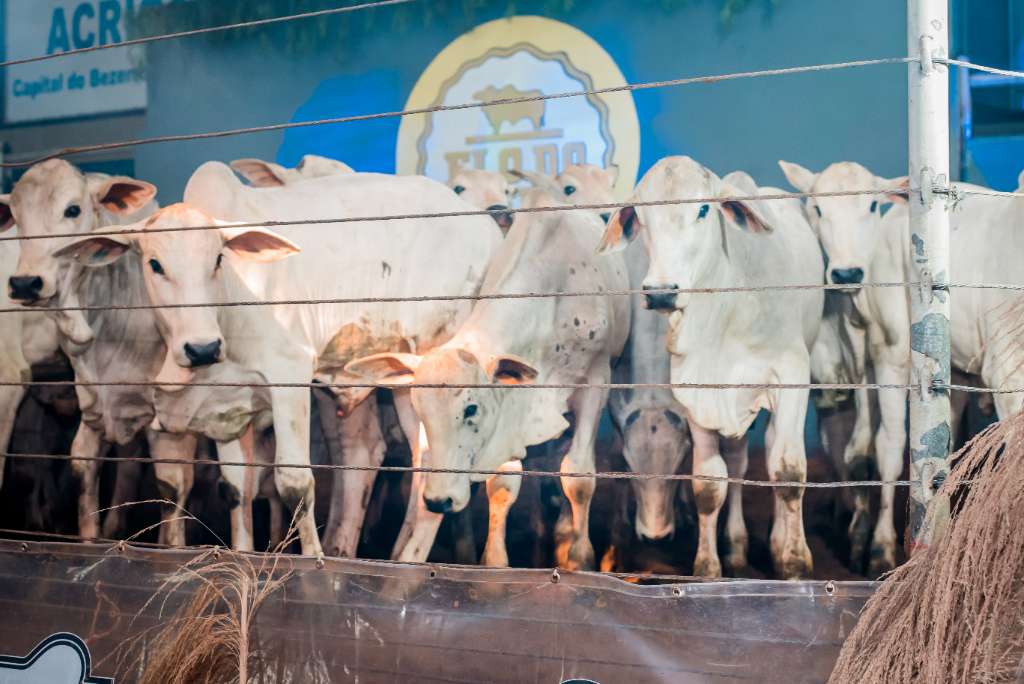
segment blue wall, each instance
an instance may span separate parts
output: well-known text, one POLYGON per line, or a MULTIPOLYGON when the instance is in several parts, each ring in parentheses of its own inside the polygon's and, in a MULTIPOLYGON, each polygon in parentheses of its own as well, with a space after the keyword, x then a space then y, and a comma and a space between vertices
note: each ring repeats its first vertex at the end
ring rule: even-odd
MULTIPOLYGON (((722 174, 743 167, 762 184, 784 184, 775 160, 783 157, 816 169, 838 159, 858 160, 882 176, 906 173, 906 67, 898 65, 636 92, 635 98, 642 128, 641 173, 664 154, 688 153, 722 174)), ((451 18, 398 34, 389 31, 391 9, 381 7, 376 27, 357 36, 343 61, 337 59, 328 34, 323 51, 296 58, 279 49, 284 29, 269 29, 246 43, 219 43, 201 37, 149 45, 149 104, 146 135, 200 131, 401 109, 416 79, 438 51, 467 29, 499 15, 481 12, 471 21, 451 18)), ((612 56, 630 82, 906 54, 904 3, 891 0, 783 0, 769 17, 754 9, 740 14, 729 31, 720 26, 717 3, 706 0, 666 13, 656 5, 607 0, 576 4, 580 11, 549 17, 571 23, 598 41, 612 56)), ((304 152, 318 152, 341 158, 358 169, 391 171, 397 119, 148 147, 137 149, 136 173, 160 186, 162 203, 178 200, 189 174, 203 161, 253 156, 293 163, 304 152)), ((539 3, 527 0, 518 3, 520 14, 538 13, 539 3)))

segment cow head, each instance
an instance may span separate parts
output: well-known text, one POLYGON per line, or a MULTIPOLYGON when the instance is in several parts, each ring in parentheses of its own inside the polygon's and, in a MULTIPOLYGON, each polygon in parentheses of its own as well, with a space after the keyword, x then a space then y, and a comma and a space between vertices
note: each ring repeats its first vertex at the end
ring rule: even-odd
POLYGON ((64 160, 50 160, 31 167, 18 182, 9 196, 0 196, 0 232, 17 223, 20 236, 34 238, 20 241, 19 265, 7 284, 11 298, 27 305, 46 304, 58 294, 58 282, 64 266, 55 254, 70 238, 44 239, 49 235, 78 234, 87 235, 99 226, 110 223, 119 215, 127 216, 138 213, 149 207, 156 194, 156 188, 148 183, 124 177, 112 177, 100 174, 85 174, 64 160))
MULTIPOLYGON (((413 405, 424 427, 430 450, 432 467, 463 470, 495 470, 511 457, 498 445, 503 408, 511 391, 529 391, 485 387, 456 389, 415 387, 410 391, 413 405)), ((530 383, 537 377, 537 371, 525 361, 513 356, 499 356, 483 362, 467 350, 454 348, 438 348, 423 356, 391 353, 379 354, 351 361, 345 370, 374 382, 407 384, 489 385, 530 383)), ((486 480, 489 476, 460 473, 427 473, 424 495, 426 505, 432 512, 443 513, 462 511, 470 500, 470 482, 486 480)))
POLYGON ((507 233, 514 219, 514 214, 508 210, 515 190, 502 174, 489 171, 472 169, 463 169, 454 174, 449 182, 449 187, 466 202, 473 206, 490 212, 492 217, 501 229, 503 234, 507 233))
POLYGON ((260 229, 233 228, 188 205, 176 204, 162 209, 147 219, 126 228, 142 232, 126 236, 90 236, 72 242, 58 252, 58 256, 74 259, 86 267, 101 267, 112 263, 133 248, 139 253, 146 289, 151 303, 159 307, 155 311, 158 326, 168 348, 168 356, 165 371, 173 364, 181 368, 195 368, 222 361, 226 354, 226 344, 219 325, 216 307, 172 308, 177 305, 196 303, 218 303, 226 300, 225 256, 230 254, 233 259, 268 262, 283 258, 298 252, 298 247, 272 232, 260 229), (218 229, 178 231, 171 232, 166 229, 198 227, 217 225, 218 229))
MULTIPOLYGON (((617 407, 613 399, 611 413, 623 437, 623 454, 632 472, 662 475, 673 475, 680 472, 685 456, 691 450, 688 426, 680 411, 676 409, 633 402, 617 407)), ((631 479, 637 504, 635 522, 636 533, 641 539, 653 541, 664 539, 674 534, 675 516, 675 503, 679 481, 663 479, 631 479)))
MULTIPOLYGON (((614 187, 618 173, 618 167, 614 166, 604 168, 590 164, 568 165, 555 179, 559 189, 568 202, 579 205, 610 204, 615 202, 614 193, 614 187)), ((610 218, 612 209, 603 209, 598 211, 606 224, 610 218)))
MULTIPOLYGON (((669 157, 659 161, 645 175, 635 190, 632 201, 637 203, 661 201, 667 199, 706 199, 708 201, 654 206, 626 206, 613 213, 598 251, 605 253, 619 250, 641 235, 650 257, 650 265, 642 287, 648 290, 687 289, 707 280, 719 265, 723 250, 728 241, 726 230, 765 235, 772 231, 773 216, 763 201, 723 199, 731 197, 746 197, 750 194, 725 182, 689 157, 669 157)), ((685 308, 689 298, 688 294, 653 292, 645 297, 647 308, 666 311, 685 308)))
POLYGON ((876 176, 859 164, 852 162, 841 162, 833 164, 820 173, 814 173, 797 164, 781 161, 780 165, 790 184, 800 192, 817 193, 870 189, 877 188, 880 194, 808 198, 804 206, 809 221, 816 230, 827 258, 826 281, 839 285, 855 285, 871 280, 870 266, 882 234, 882 218, 885 208, 895 202, 906 203, 907 177, 887 179, 876 176), (899 192, 880 192, 899 187, 899 192))

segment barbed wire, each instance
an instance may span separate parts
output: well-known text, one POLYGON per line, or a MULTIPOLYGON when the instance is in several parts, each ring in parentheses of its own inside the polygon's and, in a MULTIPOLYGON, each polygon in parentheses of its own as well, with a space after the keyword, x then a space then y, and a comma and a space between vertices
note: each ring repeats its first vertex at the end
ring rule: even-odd
POLYGON ((122 48, 151 43, 233 30, 259 27, 292 21, 336 15, 381 7, 408 4, 419 0, 378 0, 360 4, 269 18, 253 20, 144 37, 74 49, 56 53, 8 60, 0 62, 0 68, 44 61, 112 49, 122 48))
POLYGON ((894 57, 762 70, 634 83, 601 88, 522 96, 464 103, 337 117, 315 120, 282 123, 189 134, 176 134, 89 145, 68 147, 33 159, 0 163, 0 168, 21 168, 51 159, 92 152, 113 150, 162 143, 204 140, 302 128, 442 112, 579 97, 593 96, 696 84, 708 84, 734 80, 818 72, 869 66, 918 62, 918 57, 894 57))
MULTIPOLYGON (((757 487, 774 488, 829 489, 858 487, 909 486, 915 483, 910 480, 881 481, 877 480, 833 481, 816 482, 755 480, 743 478, 679 473, 665 474, 624 471, 606 471, 593 473, 528 470, 513 471, 419 466, 402 466, 333 464, 265 463, 242 461, 221 461, 217 460, 103 456, 79 456, 68 454, 28 454, 6 453, 0 456, 6 459, 73 461, 87 462, 144 463, 170 465, 233 467, 283 469, 303 469, 340 471, 439 474, 467 474, 472 475, 561 478, 592 478, 606 480, 631 480, 706 481, 757 487)), ((964 480, 964 484, 971 484, 977 480, 964 480)))
MULTIPOLYGON (((247 228, 276 228, 294 226, 327 225, 364 222, 454 218, 473 216, 492 216, 496 211, 484 209, 473 209, 445 212, 429 212, 375 216, 358 216, 315 219, 250 221, 232 222, 227 226, 223 224, 209 224, 190 226, 132 228, 119 229, 111 227, 86 233, 76 232, 25 236, 19 235, 0 236, 0 241, 20 241, 63 238, 108 237, 143 234, 201 231, 247 228)), ((607 203, 569 204, 503 209, 500 213, 525 214, 582 210, 591 211, 629 207, 649 207, 694 204, 829 197, 841 197, 906 192, 906 187, 820 192, 790 192, 759 195, 746 195, 628 201, 607 203)))

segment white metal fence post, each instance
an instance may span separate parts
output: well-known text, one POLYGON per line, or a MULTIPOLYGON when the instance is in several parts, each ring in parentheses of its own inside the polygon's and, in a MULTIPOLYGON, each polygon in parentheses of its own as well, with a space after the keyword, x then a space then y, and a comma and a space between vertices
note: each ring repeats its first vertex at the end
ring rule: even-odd
POLYGON ((950 310, 948 289, 942 286, 949 282, 949 217, 946 194, 936 194, 934 189, 949 187, 949 68, 932 60, 947 58, 949 29, 947 0, 908 0, 908 49, 910 56, 920 56, 920 62, 910 62, 908 85, 910 204, 910 246, 915 280, 922 284, 911 291, 911 381, 909 422, 911 477, 907 545, 911 551, 929 543, 948 517, 948 502, 933 501, 935 492, 948 471, 947 459, 950 448, 950 401, 948 389, 934 389, 933 383, 950 383, 950 310))

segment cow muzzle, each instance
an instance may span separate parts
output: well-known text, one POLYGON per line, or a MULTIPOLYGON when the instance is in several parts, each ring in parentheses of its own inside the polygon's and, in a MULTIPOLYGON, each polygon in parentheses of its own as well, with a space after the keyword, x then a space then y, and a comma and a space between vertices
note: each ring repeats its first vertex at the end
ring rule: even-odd
POLYGON ((10 299, 29 303, 36 302, 40 297, 43 287, 43 280, 40 276, 34 275, 26 276, 11 276, 8 283, 10 299))
MULTIPOLYGON (((676 301, 677 293, 673 292, 658 292, 645 292, 645 304, 647 309, 661 311, 670 311, 676 309, 676 301)), ((643 286, 643 291, 656 290, 671 290, 678 289, 678 285, 673 285, 643 286)))
POLYGON ((667 517, 662 520, 658 520, 654 525, 646 525, 643 516, 637 515, 635 522, 635 526, 638 538, 642 541, 649 542, 655 542, 669 540, 674 537, 675 529, 674 521, 667 517))
POLYGON ((429 498, 424 495, 424 502, 427 509, 431 512, 437 514, 448 514, 454 512, 454 500, 450 497, 446 497, 439 499, 429 498))
POLYGON ((185 355, 189 362, 190 366, 194 368, 211 365, 222 360, 222 340, 218 339, 211 342, 203 343, 185 343, 183 347, 185 355))
POLYGON ((496 204, 488 207, 486 210, 502 230, 506 231, 511 227, 514 218, 513 213, 509 211, 508 205, 496 204))
POLYGON ((855 285, 863 283, 864 273, 863 268, 856 268, 832 269, 831 278, 834 284, 841 285, 855 285))

